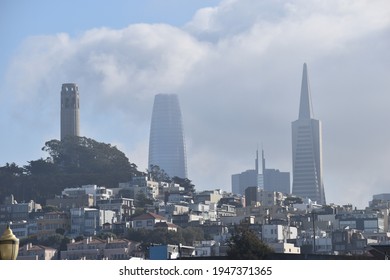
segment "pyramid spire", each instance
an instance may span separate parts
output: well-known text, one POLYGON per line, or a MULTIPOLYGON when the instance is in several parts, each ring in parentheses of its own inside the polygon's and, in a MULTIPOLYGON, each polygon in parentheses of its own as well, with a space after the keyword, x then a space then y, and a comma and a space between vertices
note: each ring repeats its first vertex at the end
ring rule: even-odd
POLYGON ((306 63, 304 63, 303 68, 302 82, 301 89, 300 103, 299 114, 299 119, 311 119, 312 117, 312 109, 310 93, 309 80, 308 81, 307 67, 306 63))

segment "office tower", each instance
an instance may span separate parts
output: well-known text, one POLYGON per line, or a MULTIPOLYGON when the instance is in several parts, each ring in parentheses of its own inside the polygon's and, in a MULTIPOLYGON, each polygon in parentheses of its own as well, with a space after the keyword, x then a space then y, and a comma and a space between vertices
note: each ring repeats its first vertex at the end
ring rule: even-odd
POLYGON ((79 136, 80 132, 79 131, 79 93, 78 86, 74 83, 66 83, 62 84, 61 97, 61 141, 66 137, 71 136, 79 136))
POLYGON ((265 160, 264 151, 262 151, 262 165, 263 181, 263 185, 264 191, 279 192, 286 194, 290 194, 290 173, 288 172, 282 172, 278 169, 272 169, 266 168, 265 160))
POLYGON ((256 150, 255 169, 246 170, 246 171, 237 174, 233 174, 231 177, 232 188, 232 192, 236 194, 245 195, 245 192, 246 188, 251 187, 259 187, 260 183, 259 169, 258 158, 258 153, 256 150))
POLYGON ((292 193, 303 198, 308 198, 320 204, 326 204, 323 181, 322 162, 322 141, 321 122, 313 118, 309 82, 306 62, 303 67, 303 72, 301 90, 299 114, 298 120, 292 122, 292 143, 293 177, 292 193))
POLYGON ((156 165, 162 169, 171 177, 176 176, 182 178, 187 178, 186 154, 185 149, 185 142, 183 129, 181 112, 179 104, 178 96, 174 94, 156 94, 154 101, 151 123, 149 145, 149 166, 156 165))
POLYGON ((251 187, 247 187, 244 191, 245 197, 245 206, 248 207, 253 206, 257 206, 259 203, 259 193, 261 190, 259 187, 255 186, 249 186, 251 187))

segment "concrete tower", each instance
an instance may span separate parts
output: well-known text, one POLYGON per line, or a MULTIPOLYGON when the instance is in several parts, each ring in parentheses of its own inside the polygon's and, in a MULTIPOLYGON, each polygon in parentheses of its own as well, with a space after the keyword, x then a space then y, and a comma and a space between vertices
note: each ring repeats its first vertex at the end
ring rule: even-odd
POLYGON ((323 181, 322 162, 322 135, 321 122, 313 118, 310 90, 306 62, 303 67, 303 73, 301 90, 299 114, 298 120, 292 122, 292 143, 293 177, 292 193, 303 198, 307 197, 314 201, 321 204, 326 204, 323 181))
POLYGON ((179 104, 178 96, 174 94, 157 94, 154 99, 154 103, 151 122, 149 146, 149 167, 152 165, 157 165, 167 173, 171 177, 176 176, 182 178, 187 178, 186 154, 185 147, 185 142, 183 129, 181 112, 179 104))
POLYGON ((74 83, 66 83, 62 84, 61 97, 61 141, 66 137, 71 136, 80 136, 79 125, 79 95, 78 86, 74 83))

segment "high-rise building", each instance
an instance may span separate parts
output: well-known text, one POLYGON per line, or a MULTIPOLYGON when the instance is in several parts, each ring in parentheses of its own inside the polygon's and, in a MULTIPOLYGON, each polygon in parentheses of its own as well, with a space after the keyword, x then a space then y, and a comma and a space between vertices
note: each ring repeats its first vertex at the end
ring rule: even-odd
POLYGON ((259 174, 258 153, 256 150, 255 169, 252 169, 244 171, 240 173, 231 175, 232 192, 236 194, 245 195, 245 192, 246 188, 251 187, 259 187, 261 184, 260 179, 261 181, 261 177, 259 174))
POLYGON ((149 168, 153 165, 157 165, 166 172, 168 176, 172 177, 176 176, 182 178, 187 178, 186 154, 185 147, 185 141, 182 122, 182 117, 179 103, 178 96, 174 94, 157 94, 155 97, 152 115, 150 132, 149 147, 149 168))
POLYGON ((309 82, 306 62, 303 67, 303 72, 301 90, 299 114, 298 120, 292 122, 292 143, 293 177, 292 193, 297 196, 304 198, 308 198, 320 204, 326 204, 323 180, 322 163, 322 135, 321 122, 313 118, 312 106, 311 101, 309 82))
POLYGON ((290 194, 290 173, 288 172, 283 172, 278 169, 272 169, 266 168, 264 153, 264 151, 262 151, 262 169, 263 185, 264 191, 279 192, 286 194, 290 194))
POLYGON ((79 125, 79 93, 78 86, 74 83, 66 83, 62 84, 61 97, 61 141, 66 137, 71 136, 80 136, 79 125))

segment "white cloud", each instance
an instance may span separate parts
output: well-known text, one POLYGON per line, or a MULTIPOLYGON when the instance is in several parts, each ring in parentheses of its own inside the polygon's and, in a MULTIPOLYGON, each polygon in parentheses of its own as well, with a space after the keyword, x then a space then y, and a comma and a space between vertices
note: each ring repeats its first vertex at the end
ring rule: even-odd
POLYGON ((146 166, 149 125, 154 94, 162 92, 179 93, 188 144, 188 162, 190 178, 202 188, 215 187, 230 189, 230 175, 253 167, 256 145, 265 144, 268 166, 290 172, 291 158, 291 137, 290 124, 297 116, 302 64, 308 61, 315 115, 324 122, 324 174, 328 201, 355 202, 363 206, 374 193, 383 192, 390 179, 388 175, 390 133, 384 130, 389 114, 386 106, 389 102, 388 91, 390 32, 389 4, 385 1, 279 1, 231 0, 222 2, 219 6, 199 10, 183 29, 162 24, 137 24, 116 30, 104 28, 89 30, 75 37, 64 34, 28 38, 15 58, 9 70, 8 86, 17 98, 8 109, 11 115, 19 115, 20 122, 35 123, 35 134, 40 145, 59 130, 59 95, 61 83, 74 82, 79 84, 81 99, 81 130, 88 136, 101 141, 117 143, 142 170, 146 166), (29 107, 20 113, 20 105, 29 107), (35 108, 41 108, 38 115, 35 108))

